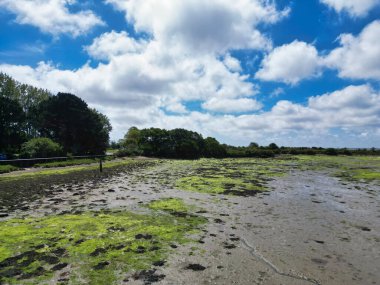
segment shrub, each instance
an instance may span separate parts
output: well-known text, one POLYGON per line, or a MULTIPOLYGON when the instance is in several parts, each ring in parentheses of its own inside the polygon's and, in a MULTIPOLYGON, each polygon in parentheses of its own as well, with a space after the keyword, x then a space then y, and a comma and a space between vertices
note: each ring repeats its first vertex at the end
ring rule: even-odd
POLYGON ((34 138, 27 142, 22 145, 20 156, 23 158, 41 158, 58 156, 63 155, 63 151, 61 146, 50 139, 48 138, 34 138))
POLYGON ((338 151, 336 149, 332 148, 329 148, 325 150, 325 154, 328 155, 332 156, 336 156, 338 155, 338 151))
POLYGON ((19 170, 19 168, 11 165, 0 165, 0 174, 6 173, 14 171, 19 170))

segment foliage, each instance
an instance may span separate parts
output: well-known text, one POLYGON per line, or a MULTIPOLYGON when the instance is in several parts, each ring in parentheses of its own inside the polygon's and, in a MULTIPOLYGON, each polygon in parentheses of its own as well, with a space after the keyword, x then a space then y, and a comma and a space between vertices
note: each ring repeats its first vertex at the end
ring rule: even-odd
POLYGON ((131 127, 128 131, 124 138, 120 143, 120 147, 116 155, 120 157, 127 156, 132 156, 141 155, 142 151, 139 146, 140 136, 140 131, 139 129, 135 127, 131 127))
POLYGON ((39 136, 38 132, 36 128, 36 109, 39 104, 43 101, 48 99, 52 95, 49 91, 31 86, 32 85, 23 84, 13 79, 9 76, 3 73, 0 73, 0 96, 1 96, 17 101, 20 105, 25 114, 26 120, 23 129, 28 138, 33 138, 39 136))
POLYGON ((107 117, 94 110, 88 108, 87 104, 83 100, 72 94, 58 93, 58 96, 53 96, 39 105, 38 110, 39 115, 38 120, 39 130, 41 134, 58 142, 62 145, 65 152, 69 152, 75 154, 97 154, 104 153, 108 145, 109 133, 112 128, 107 117))
POLYGON ((276 150, 280 148, 274 143, 270 143, 268 147, 269 149, 276 150))
POLYGON ((25 134, 23 130, 25 119, 25 114, 20 105, 17 101, 4 96, 0 96, 0 153, 10 154, 15 151, 17 151, 18 146, 23 142, 25 138, 25 134))
POLYGON ((204 140, 204 155, 205 157, 214 158, 221 158, 226 157, 227 152, 226 151, 225 147, 218 142, 215 138, 209 137, 204 140))
POLYGON ((7 173, 18 170, 20 168, 10 165, 0 165, 0 174, 7 173))
POLYGON ((204 140, 202 136, 195 132, 183 129, 178 129, 168 130, 156 128, 152 128, 139 130, 135 127, 131 127, 121 143, 122 147, 118 153, 119 156, 128 155, 143 155, 153 157, 175 158, 190 159, 196 159, 203 156, 212 157, 224 157, 226 154, 225 148, 214 138, 208 138, 204 140))
POLYGON ((43 158, 54 157, 63 155, 63 151, 61 146, 57 143, 48 138, 33 138, 27 142, 22 145, 21 150, 20 157, 25 158, 43 158))

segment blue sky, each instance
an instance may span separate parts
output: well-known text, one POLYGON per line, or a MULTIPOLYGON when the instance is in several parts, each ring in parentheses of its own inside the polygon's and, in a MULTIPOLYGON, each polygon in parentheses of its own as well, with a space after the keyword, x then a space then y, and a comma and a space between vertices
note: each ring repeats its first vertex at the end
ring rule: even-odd
POLYGON ((22 82, 49 89, 53 92, 71 92, 83 98, 90 106, 98 109, 109 117, 113 126, 112 139, 121 139, 130 126, 173 128, 182 127, 200 132, 205 136, 214 136, 222 142, 237 145, 246 145, 253 141, 265 146, 271 142, 287 146, 380 147, 380 0, 311 0, 307 1, 215 0, 111 0, 99 1, 51 0, 0 0, 0 69, 22 82))

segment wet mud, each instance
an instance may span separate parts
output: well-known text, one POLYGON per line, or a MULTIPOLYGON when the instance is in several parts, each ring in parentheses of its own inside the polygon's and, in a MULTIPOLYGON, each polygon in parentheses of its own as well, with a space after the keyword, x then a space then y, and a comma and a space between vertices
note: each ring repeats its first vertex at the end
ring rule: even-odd
MULTIPOLYGON (((188 164, 180 166, 173 172, 173 163, 164 161, 158 164, 115 172, 97 178, 72 176, 70 181, 51 181, 45 186, 40 183, 37 192, 31 192, 33 199, 12 199, 2 202, 0 222, 16 218, 47 217, 54 215, 78 214, 89 211, 126 211, 142 214, 150 213, 149 205, 162 202, 161 210, 174 218, 187 219, 204 218, 206 223, 188 237, 192 239, 190 243, 172 242, 168 246, 170 253, 163 259, 155 260, 148 269, 126 271, 116 284, 287 284, 291 285, 304 284, 379 284, 380 274, 378 267, 380 263, 380 187, 377 182, 349 181, 331 175, 331 171, 321 170, 303 170, 290 162, 276 167, 265 165, 281 175, 269 175, 261 172, 259 183, 255 177, 250 178, 256 184, 248 191, 242 191, 242 187, 248 182, 246 170, 240 176, 238 166, 234 171, 223 169, 224 173, 229 173, 228 179, 245 179, 242 183, 233 184, 224 183, 220 192, 185 191, 176 184, 177 179, 206 175, 215 178, 218 167, 193 168, 188 164), (165 209, 165 202, 171 202, 171 208, 165 209), (174 198, 190 207, 185 209, 174 198)), ((67 250, 41 253, 38 248, 0 261, 0 275, 15 276, 21 281, 40 277, 48 271, 53 275, 49 284, 80 284, 70 279, 71 266, 56 257, 65 255, 67 250), (44 267, 37 266, 29 273, 22 272, 26 265, 38 260, 44 267)), ((106 247, 98 247, 89 253, 94 258, 100 258, 108 251, 117 249, 143 257, 148 252, 154 252, 161 249, 154 241, 154 236, 142 230, 133 235, 134 240, 145 243, 135 248, 129 248, 127 243, 119 243, 106 247)), ((94 271, 102 272, 112 265, 111 260, 100 260, 92 266, 94 271)), ((10 184, 0 190, 1 199, 9 198, 9 191, 16 191, 10 184)), ((121 233, 129 231, 128 227, 121 227, 109 226, 107 231, 121 233)), ((73 243, 82 244, 85 240, 77 239, 73 243)), ((27 197, 26 191, 22 195, 27 197)))

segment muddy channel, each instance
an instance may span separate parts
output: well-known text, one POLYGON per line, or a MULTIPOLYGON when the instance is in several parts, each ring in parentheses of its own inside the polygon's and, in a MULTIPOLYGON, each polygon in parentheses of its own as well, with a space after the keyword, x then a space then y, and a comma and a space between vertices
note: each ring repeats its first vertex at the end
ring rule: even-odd
MULTIPOLYGON (((77 212, 90 210, 115 209, 143 213, 147 210, 140 206, 154 200, 173 197, 183 199, 186 204, 198 206, 197 215, 207 218, 208 222, 199 233, 193 236, 194 241, 174 248, 164 264, 160 264, 145 272, 145 278, 136 278, 136 273, 132 271, 122 284, 285 284, 293 285, 302 284, 380 284, 380 186, 373 183, 349 182, 330 176, 328 172, 291 170, 285 176, 272 178, 267 185, 271 191, 262 193, 249 197, 199 193, 179 190, 170 185, 160 184, 160 174, 167 172, 167 165, 162 163, 153 167, 147 167, 114 174, 101 179, 68 182, 49 185, 43 197, 27 202, 25 207, 9 210, 0 220, 25 217, 77 212)), ((52 280, 50 284, 58 284, 57 280, 52 280)))

